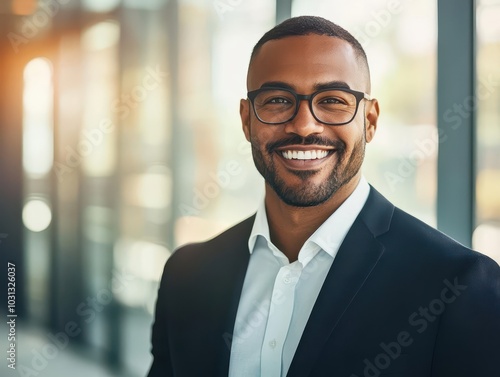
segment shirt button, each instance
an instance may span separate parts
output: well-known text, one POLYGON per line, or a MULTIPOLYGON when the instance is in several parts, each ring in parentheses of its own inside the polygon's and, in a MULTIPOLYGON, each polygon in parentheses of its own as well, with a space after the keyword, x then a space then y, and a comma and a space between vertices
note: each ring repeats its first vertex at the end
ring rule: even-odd
POLYGON ((276 347, 277 343, 275 339, 274 339, 270 341, 269 344, 270 348, 274 349, 276 347))
POLYGON ((290 274, 288 274, 284 276, 283 281, 284 283, 289 284, 291 282, 291 278, 290 274))

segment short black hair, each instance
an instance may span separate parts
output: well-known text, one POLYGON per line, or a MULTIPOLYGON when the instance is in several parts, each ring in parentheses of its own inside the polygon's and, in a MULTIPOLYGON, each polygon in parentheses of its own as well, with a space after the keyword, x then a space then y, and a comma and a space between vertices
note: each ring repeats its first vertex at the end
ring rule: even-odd
POLYGON ((292 36, 303 36, 312 34, 329 36, 338 38, 347 42, 354 50, 357 56, 366 67, 368 82, 370 81, 370 76, 368 62, 366 54, 362 46, 354 36, 346 30, 338 25, 324 18, 316 16, 301 16, 288 19, 279 24, 264 34, 253 48, 250 61, 250 64, 260 49, 266 42, 292 36))

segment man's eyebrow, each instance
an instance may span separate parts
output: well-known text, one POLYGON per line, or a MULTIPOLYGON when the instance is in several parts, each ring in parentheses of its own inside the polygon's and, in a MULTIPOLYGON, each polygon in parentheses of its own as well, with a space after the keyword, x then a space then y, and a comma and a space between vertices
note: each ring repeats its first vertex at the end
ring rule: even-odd
POLYGON ((329 81, 331 82, 322 83, 318 83, 314 85, 314 89, 317 90, 315 91, 320 90, 332 88, 336 88, 351 89, 349 85, 346 82, 342 81, 329 81))
MULTIPOLYGON (((315 91, 332 88, 338 88, 351 89, 347 83, 343 81, 331 81, 329 82, 316 83, 314 86, 315 91)), ((278 81, 269 81, 271 82, 266 82, 261 85, 261 88, 265 88, 269 87, 280 88, 284 89, 295 90, 295 87, 291 85, 284 82, 278 81)))
POLYGON ((261 85, 261 88, 265 88, 270 87, 286 89, 294 90, 295 88, 289 84, 279 81, 269 81, 271 82, 266 82, 261 85))

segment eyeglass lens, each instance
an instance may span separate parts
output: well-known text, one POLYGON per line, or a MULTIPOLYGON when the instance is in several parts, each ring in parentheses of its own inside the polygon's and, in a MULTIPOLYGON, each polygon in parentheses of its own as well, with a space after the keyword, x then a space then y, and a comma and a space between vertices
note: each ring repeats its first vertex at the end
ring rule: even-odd
MULTIPOLYGON (((318 120, 325 123, 336 124, 345 123, 351 121, 356 111, 357 103, 356 97, 351 93, 340 90, 326 90, 317 92, 311 100, 313 113, 318 120)), ((282 123, 291 120, 297 112, 297 99, 291 92, 284 90, 280 90, 270 89, 259 93, 254 100, 254 105, 256 113, 260 120, 267 123, 282 123)))

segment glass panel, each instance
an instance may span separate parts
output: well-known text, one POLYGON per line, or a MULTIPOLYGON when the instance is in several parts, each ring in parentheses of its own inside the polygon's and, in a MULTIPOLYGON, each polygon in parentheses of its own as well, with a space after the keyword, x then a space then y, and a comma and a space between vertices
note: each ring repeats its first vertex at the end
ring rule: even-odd
POLYGON ((250 1, 220 1, 203 4, 195 1, 182 1, 181 14, 181 43, 179 47, 180 71, 179 93, 181 126, 186 137, 175 167, 182 175, 182 182, 178 189, 175 226, 175 245, 207 239, 254 212, 263 196, 263 183, 253 164, 250 148, 243 135, 239 113, 239 100, 246 97, 246 76, 251 50, 260 37, 275 24, 275 2, 266 0, 250 1), (241 25, 252 25, 247 29, 241 25))
POLYGON ((82 4, 84 8, 85 9, 89 11, 96 12, 107 12, 111 11, 116 8, 119 4, 121 0, 82 0, 82 4))
POLYGON ((29 313, 41 323, 46 323, 49 319, 49 308, 50 294, 49 285, 51 248, 50 243, 50 226, 53 216, 50 200, 50 174, 54 159, 54 94, 52 64, 47 59, 39 57, 29 61, 24 70, 23 105, 23 143, 24 193, 25 203, 22 211, 27 270, 27 292, 29 313))
POLYGON ((341 0, 320 0, 316 1, 294 0, 292 15, 315 15, 325 17, 350 31, 362 44, 367 54, 371 71, 372 85, 371 95, 380 101, 381 114, 375 139, 367 147, 363 171, 369 182, 396 205, 431 225, 436 226, 435 204, 437 185, 436 179, 438 142, 435 111, 436 91, 437 9, 436 0, 426 0, 410 2, 395 2, 383 0, 370 1, 352 0, 348 8, 341 0))
POLYGON ((78 144, 73 152, 74 158, 81 161, 86 175, 95 177, 104 176, 109 176, 114 172, 116 161, 116 115, 113 111, 112 105, 117 97, 118 66, 117 62, 120 30, 117 22, 105 21, 92 26, 84 31, 82 37, 82 45, 85 53, 84 62, 84 97, 83 130, 78 144))
POLYGON ((478 0, 477 5, 477 38, 478 42, 477 51, 477 97, 473 103, 477 108, 477 169, 476 192, 476 221, 477 227, 474 233, 473 244, 474 248, 490 256, 500 262, 499 246, 500 218, 500 94, 498 89, 500 81, 500 30, 500 0, 478 0))
MULTIPOLYGON (((82 88, 82 110, 76 145, 67 146, 67 153, 75 166, 81 167, 81 196, 78 203, 81 226, 80 256, 83 285, 83 294, 93 297, 99 297, 99 307, 100 315, 88 316, 83 333, 86 342, 92 346, 102 350, 111 359, 116 358, 118 353, 114 344, 120 339, 112 336, 121 319, 121 314, 112 293, 113 269, 113 249, 116 236, 115 216, 116 196, 116 188, 114 179, 117 168, 118 140, 118 116, 113 110, 113 102, 118 99, 120 26, 115 19, 94 23, 83 29, 80 40, 82 57, 81 62, 82 88)), ((86 316, 85 308, 77 314, 86 316)))
POLYGON ((116 231, 112 251, 112 265, 113 275, 121 276, 120 283, 113 292, 119 311, 120 320, 117 329, 123 367, 132 377, 145 375, 150 363, 150 326, 156 300, 158 284, 166 260, 170 253, 172 221, 172 152, 171 87, 174 73, 170 71, 171 51, 170 41, 175 37, 169 33, 177 15, 169 6, 161 7, 166 1, 134 1, 123 1, 124 6, 119 13, 122 24, 119 61, 120 70, 118 79, 119 91, 110 103, 110 109, 117 118, 117 161, 114 171, 113 187, 114 203, 114 224, 116 231))
POLYGON ((51 170, 54 156, 53 135, 53 95, 52 68, 50 62, 43 58, 36 58, 29 62, 26 67, 24 73, 23 116, 23 164, 25 172, 30 178, 39 178, 46 174, 51 170))

